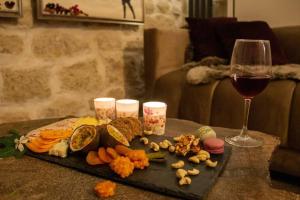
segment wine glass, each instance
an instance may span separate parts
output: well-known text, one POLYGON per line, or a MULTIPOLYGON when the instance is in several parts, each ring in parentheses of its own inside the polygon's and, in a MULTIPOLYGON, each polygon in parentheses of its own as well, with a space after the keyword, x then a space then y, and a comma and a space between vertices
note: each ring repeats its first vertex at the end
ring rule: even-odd
POLYGON ((250 137, 247 133, 247 128, 250 105, 253 98, 264 90, 267 86, 271 77, 271 67, 272 63, 271 58, 270 42, 267 40, 260 40, 240 39, 236 39, 231 60, 231 79, 233 87, 235 88, 244 99, 244 107, 243 126, 241 131, 238 136, 230 137, 226 137, 225 141, 235 146, 242 147, 258 147, 263 145, 262 139, 254 138, 250 137))

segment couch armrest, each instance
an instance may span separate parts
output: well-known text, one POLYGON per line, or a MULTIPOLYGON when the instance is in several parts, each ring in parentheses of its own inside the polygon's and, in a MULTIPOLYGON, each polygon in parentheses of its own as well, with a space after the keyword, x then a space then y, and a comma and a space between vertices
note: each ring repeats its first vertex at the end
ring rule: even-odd
POLYGON ((279 41, 279 43, 283 49, 290 63, 296 63, 300 64, 300 39, 299 41, 300 35, 300 26, 293 26, 289 27, 285 27, 273 28, 273 30, 279 41))
POLYGON ((152 91, 154 84, 155 80, 156 80, 163 75, 175 70, 181 67, 184 63, 185 51, 189 43, 189 39, 188 30, 184 29, 178 29, 174 30, 168 29, 146 29, 144 35, 144 50, 145 54, 144 57, 145 61, 146 87, 146 91, 152 91))

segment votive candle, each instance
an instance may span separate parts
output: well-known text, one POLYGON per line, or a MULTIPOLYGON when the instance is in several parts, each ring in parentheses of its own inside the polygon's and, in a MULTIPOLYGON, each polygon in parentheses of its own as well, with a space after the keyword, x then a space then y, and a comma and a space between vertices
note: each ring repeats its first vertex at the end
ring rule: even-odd
POLYGON ((162 102, 147 102, 143 104, 143 114, 144 132, 145 132, 149 134, 163 135, 165 132, 166 116, 167 104, 162 102))
POLYGON ((94 103, 96 115, 97 119, 105 120, 109 119, 111 120, 115 119, 115 98, 103 97, 105 98, 98 98, 94 99, 94 103))
POLYGON ((139 102, 138 100, 130 99, 121 99, 116 101, 116 112, 117 118, 124 117, 131 117, 138 118, 139 114, 139 102))

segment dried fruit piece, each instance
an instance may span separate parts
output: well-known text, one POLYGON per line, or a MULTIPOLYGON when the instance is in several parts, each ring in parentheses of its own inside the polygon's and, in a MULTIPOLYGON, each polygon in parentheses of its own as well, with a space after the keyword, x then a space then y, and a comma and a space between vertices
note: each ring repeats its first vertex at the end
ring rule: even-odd
POLYGON ((102 147, 98 149, 98 155, 101 161, 106 162, 104 163, 108 163, 112 162, 112 159, 106 151, 104 147, 102 147))
POLYGON ((106 150, 106 151, 109 155, 111 158, 115 159, 120 156, 116 151, 116 150, 110 147, 109 146, 106 150))
POLYGON ((131 150, 127 155, 127 156, 134 164, 135 168, 141 169, 145 169, 144 168, 149 166, 149 160, 144 150, 131 150))
POLYGON ((131 149, 123 145, 116 145, 115 148, 116 152, 121 155, 126 156, 131 150, 131 149))
POLYGON ((123 178, 125 178, 132 174, 134 169, 134 163, 132 163, 128 157, 120 156, 119 157, 113 160, 109 165, 112 170, 116 173, 123 178))
POLYGON ((94 190, 98 197, 102 197, 101 198, 113 196, 115 194, 116 184, 114 182, 108 181, 105 181, 97 183, 94 189, 94 190))
POLYGON ((86 157, 86 162, 90 165, 94 165, 103 164, 105 163, 101 160, 100 159, 98 156, 98 152, 94 151, 90 151, 90 153, 89 151, 86 157))

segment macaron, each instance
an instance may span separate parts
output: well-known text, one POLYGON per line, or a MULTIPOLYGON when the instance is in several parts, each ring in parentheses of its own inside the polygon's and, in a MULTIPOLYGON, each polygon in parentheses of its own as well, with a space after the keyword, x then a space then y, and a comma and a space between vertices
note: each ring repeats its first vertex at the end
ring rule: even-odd
POLYGON ((224 152, 224 140, 217 138, 207 138, 209 139, 205 139, 203 143, 204 147, 205 150, 212 154, 223 154, 224 152))
POLYGON ((201 141, 203 141, 208 138, 216 138, 216 132, 209 126, 202 126, 202 127, 196 130, 196 134, 195 135, 199 137, 201 141))

